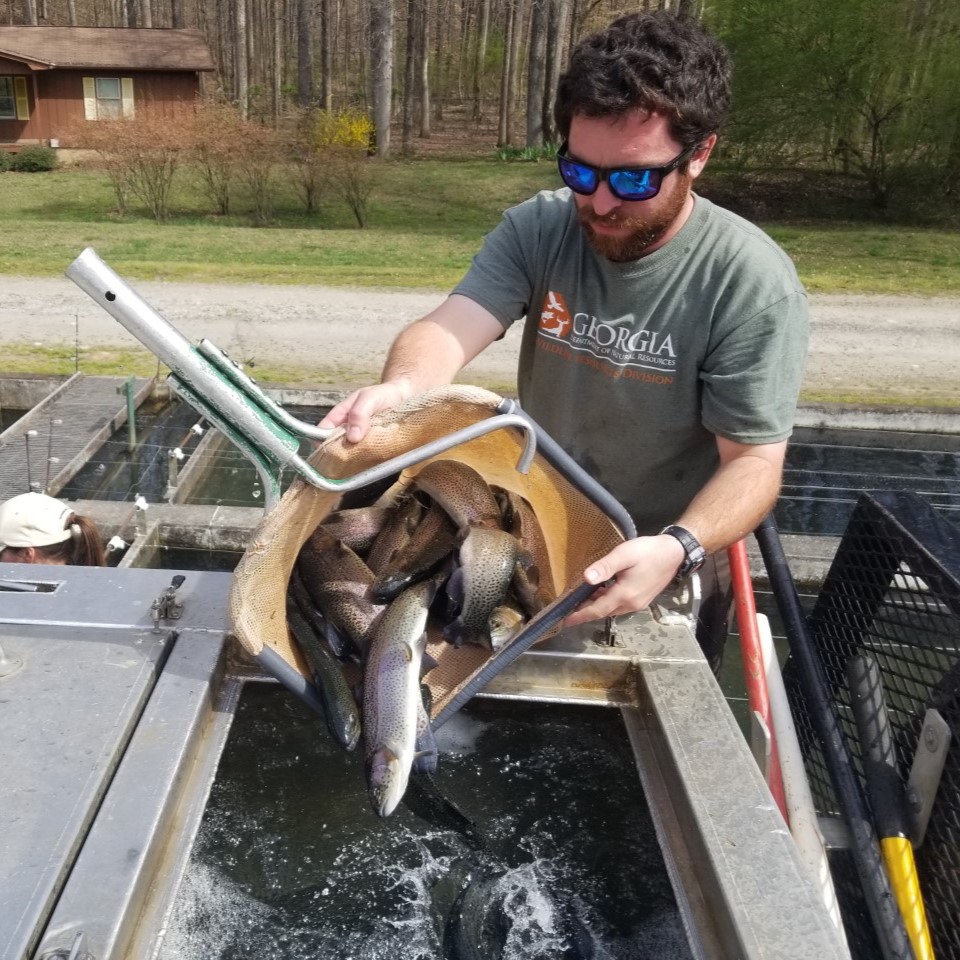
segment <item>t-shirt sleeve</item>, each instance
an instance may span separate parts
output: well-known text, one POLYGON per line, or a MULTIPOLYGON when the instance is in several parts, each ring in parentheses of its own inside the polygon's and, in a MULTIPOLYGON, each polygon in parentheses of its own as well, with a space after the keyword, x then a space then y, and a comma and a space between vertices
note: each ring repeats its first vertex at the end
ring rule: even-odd
POLYGON ((741 443, 756 444, 779 442, 791 436, 808 348, 809 326, 807 298, 801 288, 733 323, 711 346, 700 373, 702 385, 702 423, 712 433, 741 443))
POLYGON ((532 258, 537 244, 537 232, 533 216, 535 210, 529 201, 506 213, 497 227, 486 236, 481 249, 474 257, 468 272, 452 292, 470 298, 489 311, 506 329, 528 312, 531 299, 536 268, 532 258))

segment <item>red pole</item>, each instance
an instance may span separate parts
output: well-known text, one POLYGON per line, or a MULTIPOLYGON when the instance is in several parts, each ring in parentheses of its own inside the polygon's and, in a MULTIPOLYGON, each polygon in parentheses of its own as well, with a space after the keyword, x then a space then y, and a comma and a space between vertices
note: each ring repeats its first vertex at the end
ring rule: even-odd
POLYGON ((749 707, 760 716, 769 731, 771 740, 770 768, 768 782, 772 794, 785 820, 789 823, 778 753, 762 656, 755 601, 745 542, 741 540, 729 546, 728 551, 734 595, 735 606, 749 707))

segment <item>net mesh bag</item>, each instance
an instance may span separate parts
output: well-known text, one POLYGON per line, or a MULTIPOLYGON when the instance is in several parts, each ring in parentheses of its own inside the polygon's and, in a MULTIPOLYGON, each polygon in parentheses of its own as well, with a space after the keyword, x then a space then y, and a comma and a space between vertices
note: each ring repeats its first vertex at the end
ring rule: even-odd
MULTIPOLYGON (((478 471, 488 483, 517 493, 530 503, 543 530, 553 582, 549 592, 558 597, 581 582, 585 567, 606 554, 624 538, 608 516, 538 453, 528 473, 521 474, 515 469, 524 448, 525 434, 515 427, 494 430, 431 459, 457 459, 478 471)), ((322 490, 298 478, 256 528, 235 571, 229 597, 229 611, 233 630, 243 649, 256 658, 267 645, 308 680, 311 674, 287 628, 285 608, 288 583, 302 545, 327 515, 337 508, 340 492, 322 490)), ((342 481, 383 462, 497 414, 501 397, 476 387, 454 386, 430 391, 374 418, 367 436, 359 444, 348 444, 340 428, 309 457, 312 466, 331 481, 342 481)), ((438 663, 424 678, 432 693, 434 716, 490 655, 489 651, 468 643, 457 649, 440 637, 439 630, 430 625, 428 652, 438 663)), ((410 481, 429 460, 403 470, 398 483, 410 481)))

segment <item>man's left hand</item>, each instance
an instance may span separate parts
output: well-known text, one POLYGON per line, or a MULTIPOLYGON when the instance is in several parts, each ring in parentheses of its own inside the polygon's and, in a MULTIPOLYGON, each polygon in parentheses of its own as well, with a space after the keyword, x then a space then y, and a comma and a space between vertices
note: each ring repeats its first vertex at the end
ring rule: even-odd
POLYGON ((644 609, 671 583, 684 559, 684 551, 677 539, 668 534, 631 539, 619 545, 585 571, 584 580, 589 583, 603 584, 586 603, 582 605, 563 622, 566 627, 594 620, 631 613, 644 609))

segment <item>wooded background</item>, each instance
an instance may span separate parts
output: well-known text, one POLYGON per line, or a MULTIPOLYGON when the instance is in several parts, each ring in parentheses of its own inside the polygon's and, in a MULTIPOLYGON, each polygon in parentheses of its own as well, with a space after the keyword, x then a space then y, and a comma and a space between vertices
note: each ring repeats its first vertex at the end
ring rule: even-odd
POLYGON ((960 4, 955 0, 671 0, 630 4, 617 0, 0 0, 0 15, 9 23, 97 26, 198 27, 206 35, 218 67, 208 94, 238 105, 242 114, 273 124, 290 106, 364 110, 374 121, 377 154, 413 153, 437 130, 456 122, 465 130, 489 132, 490 145, 536 148, 554 141, 551 97, 571 44, 623 11, 661 6, 703 17, 731 48, 735 65, 734 107, 723 137, 721 158, 743 165, 818 165, 849 173, 866 183, 877 207, 885 207, 891 191, 907 177, 952 200, 960 191, 960 4))

